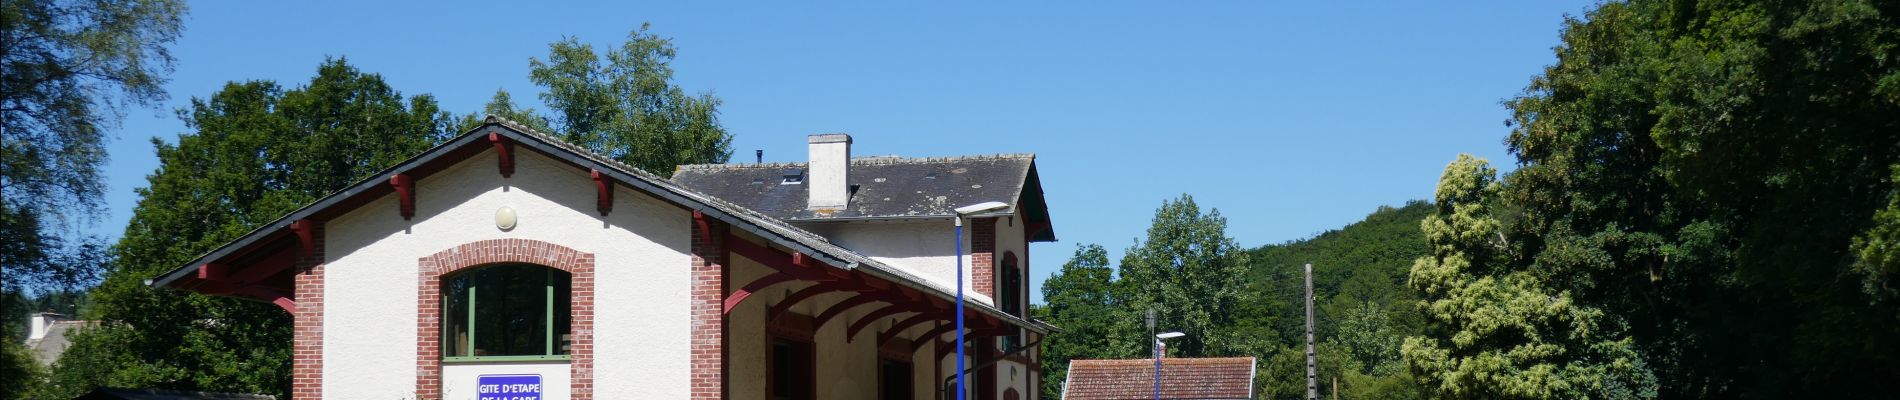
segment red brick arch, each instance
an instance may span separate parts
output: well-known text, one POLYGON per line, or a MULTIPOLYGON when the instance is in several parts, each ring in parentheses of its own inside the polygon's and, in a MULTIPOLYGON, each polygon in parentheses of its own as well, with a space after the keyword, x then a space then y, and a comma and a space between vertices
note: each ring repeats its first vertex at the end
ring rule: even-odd
POLYGON ((528 239, 493 239, 462 244, 420 259, 418 280, 417 377, 416 395, 420 398, 441 398, 441 293, 442 277, 467 268, 503 263, 522 263, 542 265, 571 273, 572 344, 569 364, 573 400, 587 400, 592 398, 594 274, 595 256, 556 244, 528 239))

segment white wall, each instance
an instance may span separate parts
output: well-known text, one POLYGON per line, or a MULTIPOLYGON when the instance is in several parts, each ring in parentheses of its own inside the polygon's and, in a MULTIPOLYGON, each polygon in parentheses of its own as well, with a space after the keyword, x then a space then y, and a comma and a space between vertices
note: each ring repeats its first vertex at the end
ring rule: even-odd
MULTIPOLYGON (((863 222, 807 224, 800 227, 825 237, 835 244, 856 251, 882 263, 907 270, 925 279, 926 283, 954 292, 957 267, 955 229, 949 219, 914 222, 863 222)), ((971 266, 968 258, 970 233, 966 224, 962 242, 965 258, 962 264, 966 300, 994 304, 989 296, 978 293, 974 290, 971 266)))
MULTIPOLYGON (((488 239, 523 238, 553 243, 596 255, 595 368, 595 398, 684 398, 690 388, 690 321, 690 212, 628 189, 617 190, 611 215, 603 218, 595 211, 595 190, 587 172, 529 151, 516 151, 516 171, 511 179, 500 177, 492 150, 416 181, 416 216, 407 222, 399 216, 394 194, 378 199, 326 223, 323 389, 326 398, 397 399, 414 397, 416 345, 418 259, 461 244, 488 239), (501 206, 513 207, 520 219, 517 227, 509 232, 495 228, 492 217, 501 206)), ((445 379, 444 394, 456 390, 445 379)))
MULTIPOLYGON (((996 259, 993 270, 998 274, 1003 273, 1003 260, 1005 252, 1012 252, 1016 257, 1020 281, 1026 288, 1030 283, 1029 275, 1030 268, 1026 237, 1026 223, 1020 216, 1000 218, 996 221, 996 259)), ((1037 398, 1039 394, 1029 393, 1029 381, 1038 371, 1030 371, 1028 365, 1012 361, 1001 361, 996 364, 995 369, 997 373, 997 399, 1003 399, 1001 393, 1014 387, 1023 399, 1037 398)), ((1030 298, 1028 291, 1023 291, 1020 298, 1026 308, 1030 298)), ((1025 334, 1023 344, 1029 344, 1029 336, 1025 334)), ((993 342, 1000 348, 1003 341, 999 339, 993 342)), ((1004 291, 999 278, 997 288, 1004 291)))

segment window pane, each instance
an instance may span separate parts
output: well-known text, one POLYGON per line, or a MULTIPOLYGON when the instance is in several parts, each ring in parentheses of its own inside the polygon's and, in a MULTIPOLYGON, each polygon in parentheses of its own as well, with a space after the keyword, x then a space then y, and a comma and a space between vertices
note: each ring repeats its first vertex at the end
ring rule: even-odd
POLYGON ((786 340, 773 340, 772 347, 769 383, 772 400, 797 400, 810 399, 814 392, 813 381, 813 364, 810 343, 786 340))
POLYGON ((556 336, 553 342, 555 347, 554 354, 559 355, 569 355, 572 342, 571 284, 571 280, 568 273, 562 271, 549 269, 556 273, 554 293, 556 297, 554 305, 554 328, 556 336))
POLYGON ((566 354, 564 340, 571 323, 569 295, 571 284, 570 273, 535 265, 512 264, 478 268, 458 275, 444 281, 445 305, 444 321, 446 356, 529 356, 548 355, 550 340, 554 345, 553 354, 566 354), (473 330, 472 353, 467 338, 473 330), (473 325, 469 324, 471 307, 473 312, 473 325), (553 317, 553 332, 550 332, 550 317, 553 317), (554 294, 550 299, 550 286, 554 294))
POLYGON ((910 363, 892 360, 883 359, 881 369, 881 399, 909 399, 913 397, 913 391, 911 385, 913 377, 910 363))
POLYGON ((468 328, 468 280, 457 278, 447 280, 442 291, 444 308, 441 318, 444 336, 442 342, 445 348, 442 354, 452 357, 470 356, 467 338, 468 328))

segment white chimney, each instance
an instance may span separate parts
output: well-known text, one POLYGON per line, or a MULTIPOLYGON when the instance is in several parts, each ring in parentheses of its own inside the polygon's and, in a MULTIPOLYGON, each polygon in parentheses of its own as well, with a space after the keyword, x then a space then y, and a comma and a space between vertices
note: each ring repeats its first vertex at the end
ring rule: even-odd
POLYGON ((851 138, 847 133, 809 135, 808 139, 809 151, 809 178, 807 183, 808 197, 808 209, 842 209, 848 205, 849 195, 849 187, 847 180, 849 170, 851 138))
POLYGON ((50 326, 60 318, 59 314, 47 313, 30 313, 31 328, 28 340, 33 340, 42 339, 47 336, 50 326))

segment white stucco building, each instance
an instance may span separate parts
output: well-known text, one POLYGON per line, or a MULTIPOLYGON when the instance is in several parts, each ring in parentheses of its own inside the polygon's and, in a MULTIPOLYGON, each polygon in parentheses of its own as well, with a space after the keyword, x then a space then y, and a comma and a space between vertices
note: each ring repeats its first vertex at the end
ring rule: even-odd
POLYGON ((150 282, 153 286, 276 303, 295 317, 293 398, 384 399, 585 399, 656 398, 811 399, 938 398, 942 383, 955 376, 957 248, 968 253, 963 266, 971 398, 1024 399, 1039 393, 1036 343, 1053 328, 1027 318, 1029 243, 1054 240, 1032 155, 914 159, 851 157, 849 135, 812 135, 810 163, 681 166, 670 181, 625 165, 491 116, 487 124, 267 225, 150 282), (954 229, 955 207, 995 201, 1006 207, 965 217, 961 243, 954 229))

